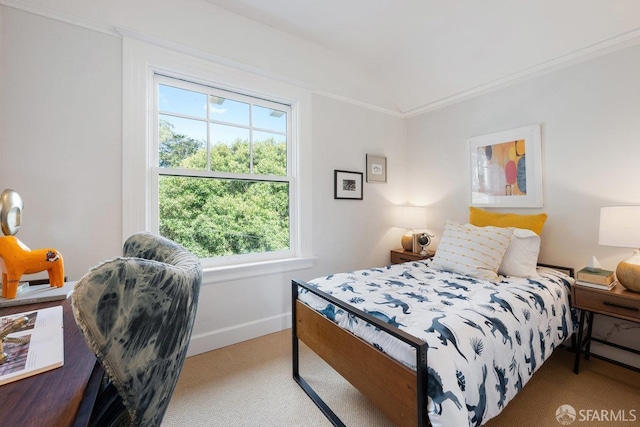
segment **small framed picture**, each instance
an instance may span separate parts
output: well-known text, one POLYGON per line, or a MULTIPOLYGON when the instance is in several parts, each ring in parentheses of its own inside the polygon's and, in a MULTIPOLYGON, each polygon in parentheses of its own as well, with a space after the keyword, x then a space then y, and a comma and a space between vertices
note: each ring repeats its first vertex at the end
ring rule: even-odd
POLYGON ((363 200, 363 172, 352 172, 350 171, 334 170, 334 199, 346 199, 363 200))
POLYGON ((366 154, 367 175, 366 178, 367 182, 387 182, 387 161, 386 157, 378 155, 366 154))

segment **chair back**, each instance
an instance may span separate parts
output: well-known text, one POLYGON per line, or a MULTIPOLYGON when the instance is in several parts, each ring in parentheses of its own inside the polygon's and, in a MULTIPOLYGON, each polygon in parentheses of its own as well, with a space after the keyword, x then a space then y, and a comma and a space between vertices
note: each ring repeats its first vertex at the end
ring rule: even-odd
MULTIPOLYGON (((76 285, 71 298, 75 318, 89 346, 93 350, 126 409, 131 426, 159 426, 166 411, 184 362, 195 319, 202 276, 202 268, 197 257, 175 242, 153 233, 143 232, 129 236, 123 247, 123 256, 102 263, 92 268, 76 285)), ((105 419, 123 418, 112 414, 105 419)))

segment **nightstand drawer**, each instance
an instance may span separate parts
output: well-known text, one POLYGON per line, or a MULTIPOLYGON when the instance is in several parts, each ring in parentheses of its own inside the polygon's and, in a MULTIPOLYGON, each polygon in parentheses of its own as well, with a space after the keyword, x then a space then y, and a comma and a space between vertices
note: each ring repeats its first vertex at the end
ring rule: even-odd
POLYGON ((400 249, 391 250, 391 256, 390 256, 392 264, 397 264, 411 261, 415 261, 427 259, 432 257, 434 253, 428 253, 427 255, 423 256, 418 253, 411 252, 400 249))
POLYGON ((631 298, 621 295, 614 291, 621 286, 617 285, 610 291, 606 291, 596 290, 579 286, 573 286, 573 299, 572 304, 574 307, 607 315, 618 316, 625 319, 635 321, 640 321, 640 298, 631 298))
POLYGON ((408 254, 395 252, 391 252, 391 263, 394 264, 402 263, 410 261, 414 261, 421 258, 417 258, 414 256, 409 256, 408 254))

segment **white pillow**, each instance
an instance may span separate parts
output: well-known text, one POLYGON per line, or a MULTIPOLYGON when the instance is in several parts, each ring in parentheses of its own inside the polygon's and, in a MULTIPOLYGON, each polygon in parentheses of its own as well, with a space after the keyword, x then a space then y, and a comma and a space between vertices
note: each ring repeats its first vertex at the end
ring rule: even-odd
POLYGON ((505 253, 498 271, 501 275, 527 278, 532 277, 539 277, 536 269, 540 248, 541 240, 539 235, 532 231, 527 229, 513 228, 513 236, 509 245, 505 253))
POLYGON ((443 234, 432 262, 432 266, 437 269, 458 273, 481 279, 494 280, 498 279, 497 273, 512 236, 514 229, 493 226, 479 227, 470 224, 462 225, 452 220, 447 220, 443 234))

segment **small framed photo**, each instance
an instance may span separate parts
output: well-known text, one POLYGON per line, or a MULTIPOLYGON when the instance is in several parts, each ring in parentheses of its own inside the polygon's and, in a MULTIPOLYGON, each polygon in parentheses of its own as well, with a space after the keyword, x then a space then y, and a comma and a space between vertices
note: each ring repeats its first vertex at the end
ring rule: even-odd
POLYGON ((366 161, 367 171, 366 178, 367 182, 387 182, 387 161, 386 157, 378 155, 366 154, 366 161))
POLYGON ((334 199, 346 199, 363 200, 363 172, 354 172, 338 170, 334 170, 334 199))

